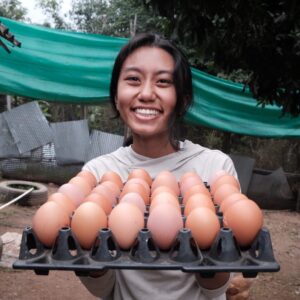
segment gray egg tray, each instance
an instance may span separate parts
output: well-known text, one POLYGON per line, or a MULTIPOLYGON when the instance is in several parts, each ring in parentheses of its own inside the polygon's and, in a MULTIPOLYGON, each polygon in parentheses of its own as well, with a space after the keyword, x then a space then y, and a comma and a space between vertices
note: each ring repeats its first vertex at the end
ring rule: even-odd
POLYGON ((34 270, 37 275, 48 275, 50 270, 67 270, 74 271, 76 275, 81 276, 88 275, 90 271, 109 269, 150 269, 181 270, 185 272, 200 272, 207 277, 212 276, 217 272, 240 272, 245 277, 254 277, 260 272, 277 272, 280 268, 274 257, 270 235, 267 228, 262 228, 251 246, 244 248, 239 248, 230 229, 222 227, 212 246, 206 250, 200 250, 193 239, 189 229, 182 229, 178 234, 176 240, 170 250, 166 251, 159 250, 151 238, 151 232, 147 229, 142 229, 139 233, 135 243, 130 250, 121 250, 114 240, 110 229, 104 229, 100 230, 91 250, 82 249, 73 234, 71 228, 62 228, 59 233, 54 246, 50 249, 42 245, 35 235, 31 227, 26 227, 23 232, 20 250, 19 259, 13 263, 13 269, 27 269, 34 270))

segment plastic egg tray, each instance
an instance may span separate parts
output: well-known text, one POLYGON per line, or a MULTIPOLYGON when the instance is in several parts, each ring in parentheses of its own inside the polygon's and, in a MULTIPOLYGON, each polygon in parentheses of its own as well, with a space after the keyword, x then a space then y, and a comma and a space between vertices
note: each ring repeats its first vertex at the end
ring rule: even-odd
POLYGON ((140 231, 134 245, 128 250, 121 250, 114 240, 110 229, 104 229, 100 230, 91 251, 82 249, 73 234, 70 228, 61 229, 54 245, 51 249, 44 246, 38 241, 31 227, 26 227, 23 232, 20 250, 19 258, 13 265, 13 269, 32 269, 39 275, 47 275, 50 270, 67 270, 74 271, 76 275, 81 276, 88 275, 90 271, 109 269, 152 269, 181 270, 185 272, 200 272, 207 277, 212 276, 217 272, 227 271, 232 272, 241 272, 244 277, 254 277, 260 272, 277 272, 280 268, 274 257, 270 235, 267 228, 262 228, 255 240, 249 247, 243 249, 238 246, 231 230, 226 228, 221 228, 212 246, 206 250, 200 250, 192 238, 190 229, 182 229, 178 234, 176 240, 169 251, 160 251, 151 238, 151 232, 146 229, 140 231))

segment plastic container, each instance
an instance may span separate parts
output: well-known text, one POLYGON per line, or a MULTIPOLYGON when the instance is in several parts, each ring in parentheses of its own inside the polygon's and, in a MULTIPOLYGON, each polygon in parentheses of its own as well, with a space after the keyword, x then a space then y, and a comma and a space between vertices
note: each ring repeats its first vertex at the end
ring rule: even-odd
POLYGON ((88 275, 90 271, 109 269, 159 269, 172 270, 177 269, 186 272, 200 272, 208 277, 217 272, 241 272, 244 277, 254 277, 260 272, 277 272, 280 268, 274 257, 270 235, 267 228, 262 228, 255 240, 250 247, 243 249, 238 246, 230 229, 222 228, 212 246, 204 251, 199 249, 192 237, 189 229, 182 229, 179 233, 176 240, 169 251, 160 251, 151 238, 151 233, 147 228, 140 231, 135 243, 130 250, 121 250, 113 239, 110 229, 103 229, 99 232, 91 250, 83 250, 72 233, 70 228, 61 229, 55 243, 54 247, 50 249, 43 246, 36 237, 31 227, 26 227, 23 232, 20 250, 19 258, 13 265, 13 269, 27 269, 34 270, 36 274, 47 275, 50 270, 70 270, 81 276, 88 275))

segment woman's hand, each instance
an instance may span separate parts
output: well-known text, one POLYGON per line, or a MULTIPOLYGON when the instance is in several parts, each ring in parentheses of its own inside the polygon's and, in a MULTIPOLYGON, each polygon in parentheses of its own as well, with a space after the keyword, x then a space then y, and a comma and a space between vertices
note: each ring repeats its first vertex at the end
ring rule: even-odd
POLYGON ((226 272, 216 272, 213 277, 203 277, 200 272, 195 274, 197 280, 201 287, 202 287, 206 289, 215 289, 219 288, 224 285, 228 281, 230 277, 230 273, 226 272))

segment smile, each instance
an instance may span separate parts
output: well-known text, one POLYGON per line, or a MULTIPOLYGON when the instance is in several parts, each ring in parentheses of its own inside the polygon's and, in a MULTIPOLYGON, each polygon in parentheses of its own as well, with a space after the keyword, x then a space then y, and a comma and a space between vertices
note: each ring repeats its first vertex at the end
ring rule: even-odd
POLYGON ((155 116, 159 114, 160 112, 158 110, 154 109, 139 108, 135 108, 137 109, 134 109, 135 113, 145 116, 155 116))

